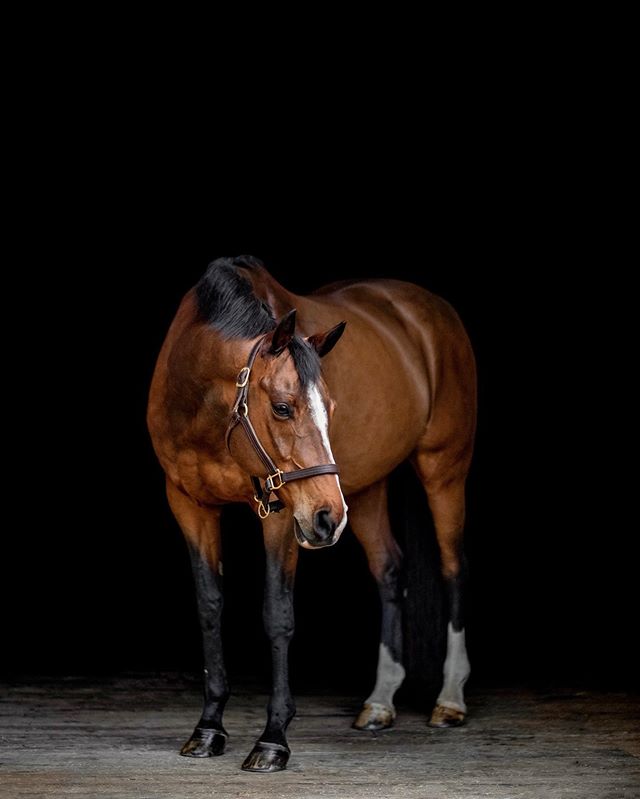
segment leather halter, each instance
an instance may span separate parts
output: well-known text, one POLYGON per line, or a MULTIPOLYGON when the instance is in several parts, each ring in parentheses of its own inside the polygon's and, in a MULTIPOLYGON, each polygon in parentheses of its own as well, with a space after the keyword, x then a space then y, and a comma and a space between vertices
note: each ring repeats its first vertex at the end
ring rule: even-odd
POLYGON ((279 512, 285 505, 280 499, 269 501, 269 497, 289 482, 325 474, 339 474, 339 467, 334 463, 319 465, 285 472, 279 469, 262 445, 248 416, 248 394, 251 371, 260 347, 264 340, 264 335, 254 345, 249 355, 247 363, 239 372, 236 383, 237 392, 226 434, 226 445, 230 451, 230 435, 239 423, 253 448, 265 467, 267 474, 263 488, 259 477, 252 475, 251 479, 254 489, 254 499, 258 505, 258 514, 263 520, 272 512, 279 512))

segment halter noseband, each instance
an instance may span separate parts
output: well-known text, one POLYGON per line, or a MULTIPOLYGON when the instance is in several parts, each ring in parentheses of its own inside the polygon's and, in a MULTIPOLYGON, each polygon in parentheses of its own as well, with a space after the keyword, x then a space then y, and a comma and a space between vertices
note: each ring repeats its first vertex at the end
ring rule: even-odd
POLYGON ((259 349, 264 340, 263 336, 255 344, 251 351, 246 365, 239 372, 236 383, 237 393, 226 434, 226 445, 230 451, 230 434, 240 424, 253 448, 267 470, 267 476, 262 487, 259 477, 252 475, 251 479, 254 489, 254 499, 258 504, 258 514, 263 520, 272 512, 279 512, 285 506, 280 499, 269 501, 269 497, 287 483, 297 480, 325 474, 339 474, 339 469, 335 463, 319 465, 285 472, 279 469, 262 445, 248 416, 248 394, 250 375, 259 349))

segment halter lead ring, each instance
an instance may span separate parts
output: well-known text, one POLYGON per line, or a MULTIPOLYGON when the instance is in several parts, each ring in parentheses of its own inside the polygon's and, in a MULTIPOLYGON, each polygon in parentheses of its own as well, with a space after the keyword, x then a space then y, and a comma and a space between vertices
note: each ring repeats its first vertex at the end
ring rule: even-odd
POLYGON ((230 451, 230 435, 237 425, 241 426, 253 448, 265 467, 267 476, 262 487, 259 476, 251 475, 251 479, 254 489, 254 499, 258 505, 258 514, 261 519, 265 519, 273 512, 279 512, 285 504, 279 499, 269 501, 269 497, 280 489, 287 483, 297 480, 325 474, 339 474, 339 469, 335 463, 325 464, 285 472, 279 469, 262 445, 248 416, 248 394, 251 372, 259 349, 264 340, 264 336, 255 343, 248 357, 247 365, 240 370, 236 382, 237 392, 226 434, 226 445, 230 451))

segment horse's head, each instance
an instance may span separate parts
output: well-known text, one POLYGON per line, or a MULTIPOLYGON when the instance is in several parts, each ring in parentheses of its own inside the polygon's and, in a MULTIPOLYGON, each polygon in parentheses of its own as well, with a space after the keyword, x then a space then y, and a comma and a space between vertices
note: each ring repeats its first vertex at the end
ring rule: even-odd
MULTIPOLYGON (((260 443, 278 469, 285 473, 334 462, 329 439, 329 425, 335 406, 320 372, 320 358, 331 350, 342 334, 345 324, 341 323, 329 331, 303 339, 295 336, 295 310, 281 320, 274 331, 264 338, 252 367, 247 396, 248 416, 260 443)), ((347 510, 337 474, 318 474, 287 482, 278 490, 278 494, 294 514, 296 539, 304 548, 317 548, 332 545, 337 541, 346 524, 347 510)), ((232 451, 236 460, 249 474, 262 475, 265 471, 247 437, 235 433, 232 451)))

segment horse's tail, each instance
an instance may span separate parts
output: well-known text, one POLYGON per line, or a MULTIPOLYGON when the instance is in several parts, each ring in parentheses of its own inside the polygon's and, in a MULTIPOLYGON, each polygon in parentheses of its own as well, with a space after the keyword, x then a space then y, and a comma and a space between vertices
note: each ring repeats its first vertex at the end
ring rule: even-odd
POLYGON ((446 652, 446 605, 440 569, 440 557, 430 512, 424 491, 409 464, 404 464, 392 475, 390 483, 390 509, 392 529, 404 554, 402 587, 403 593, 403 623, 405 682, 400 698, 404 697, 417 705, 431 708, 441 685, 443 664, 446 652))

